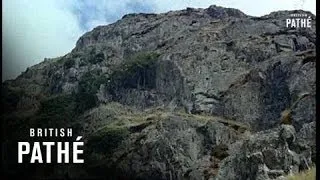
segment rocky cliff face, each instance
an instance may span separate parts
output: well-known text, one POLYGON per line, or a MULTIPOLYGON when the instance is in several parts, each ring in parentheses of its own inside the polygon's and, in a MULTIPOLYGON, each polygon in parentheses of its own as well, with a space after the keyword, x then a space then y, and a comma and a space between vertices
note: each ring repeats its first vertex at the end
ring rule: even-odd
MULTIPOLYGON (((206 9, 196 9, 192 8, 160 14, 129 14, 113 24, 97 27, 80 38, 72 51, 64 56, 52 59, 46 59, 41 63, 29 68, 16 79, 4 82, 2 90, 2 99, 5 104, 4 123, 8 149, 17 137, 22 137, 28 127, 72 127, 86 138, 86 166, 80 168, 83 173, 79 175, 78 167, 69 168, 68 174, 72 177, 92 177, 101 176, 136 179, 275 179, 290 173, 305 169, 313 164, 315 153, 315 24, 310 28, 291 29, 285 27, 285 20, 291 13, 308 13, 315 23, 315 16, 308 12, 298 11, 284 11, 274 12, 262 17, 251 17, 235 9, 212 6, 206 9)), ((6 168, 17 170, 9 163, 6 168)), ((49 171, 58 176, 57 171, 49 171)))

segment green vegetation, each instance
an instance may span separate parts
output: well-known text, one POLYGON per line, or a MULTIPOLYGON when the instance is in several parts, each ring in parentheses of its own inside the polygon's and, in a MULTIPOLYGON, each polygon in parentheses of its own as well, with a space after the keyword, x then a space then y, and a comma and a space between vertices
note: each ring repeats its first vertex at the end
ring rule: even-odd
POLYGON ((35 116, 35 122, 39 124, 40 127, 43 123, 45 126, 49 126, 49 125, 53 126, 57 125, 61 123, 68 122, 72 121, 75 117, 76 116, 75 107, 74 97, 71 95, 57 95, 59 96, 52 97, 45 99, 40 102, 41 105, 39 110, 35 116))
POLYGON ((1 100, 3 104, 3 111, 5 112, 9 112, 15 109, 20 99, 24 94, 24 91, 20 89, 15 89, 4 86, 1 90, 1 100))
POLYGON ((89 143, 88 146, 93 150, 98 153, 107 153, 105 154, 111 153, 118 147, 123 140, 129 136, 129 132, 127 128, 125 127, 106 127, 102 129, 101 129, 91 136, 88 142, 89 143))
POLYGON ((75 95, 76 100, 75 98, 76 105, 75 112, 77 112, 77 114, 80 114, 89 109, 94 107, 98 104, 97 101, 97 96, 96 98, 95 94, 91 94, 86 92, 80 92, 76 94, 75 95))
POLYGON ((86 110, 96 106, 97 104, 97 98, 95 94, 96 94, 99 89, 101 84, 105 84, 107 82, 107 78, 105 74, 100 74, 100 72, 96 72, 92 71, 84 74, 79 82, 78 94, 75 94, 76 98, 76 102, 77 106, 76 110, 80 113, 84 112, 86 110))
POLYGON ((65 63, 65 59, 66 58, 62 57, 58 59, 54 62, 58 65, 63 65, 64 61, 65 63))
POLYGON ((91 94, 95 94, 99 88, 101 84, 107 84, 105 83, 109 80, 108 79, 106 74, 101 74, 101 72, 99 71, 90 71, 86 73, 81 77, 81 78, 79 82, 79 91, 82 92, 90 93, 91 94))
POLYGON ((79 66, 83 66, 88 64, 88 63, 92 64, 96 64, 101 62, 105 60, 105 56, 103 52, 96 52, 98 51, 94 48, 90 49, 92 50, 89 50, 85 53, 76 52, 71 54, 67 56, 62 57, 56 61, 57 65, 64 65, 62 66, 66 69, 68 69, 74 66, 75 64, 75 60, 78 59, 79 61, 79 66))
POLYGON ((105 60, 105 56, 103 52, 98 52, 94 47, 92 48, 86 52, 86 55, 81 57, 80 60, 80 65, 84 65, 88 63, 95 64, 99 63, 105 60))
POLYGON ((219 144, 215 146, 214 147, 214 148, 212 152, 212 155, 217 158, 221 160, 229 156, 228 151, 228 146, 225 144, 219 144))
POLYGON ((250 131, 251 128, 250 127, 248 124, 244 124, 240 122, 231 119, 227 119, 223 117, 219 116, 215 116, 203 114, 188 114, 184 112, 180 111, 174 113, 181 117, 183 117, 187 119, 197 120, 197 121, 205 123, 209 121, 216 121, 232 128, 237 131, 241 133, 245 132, 246 130, 250 131))
POLYGON ((113 72, 109 77, 108 89, 111 94, 116 94, 114 93, 120 89, 118 88, 138 88, 145 89, 151 88, 155 86, 154 82, 155 74, 155 66, 159 56, 160 55, 156 53, 149 52, 147 53, 139 53, 135 55, 127 60, 113 71, 113 72))
POLYGON ((293 175, 288 176, 287 179, 288 180, 315 180, 316 178, 316 167, 314 167, 309 170, 293 175))
POLYGON ((75 60, 73 59, 67 59, 64 63, 64 68, 67 69, 68 69, 75 66, 75 60))
POLYGON ((95 64, 103 61, 105 58, 104 54, 101 52, 100 53, 92 55, 89 57, 89 62, 93 64, 95 64))

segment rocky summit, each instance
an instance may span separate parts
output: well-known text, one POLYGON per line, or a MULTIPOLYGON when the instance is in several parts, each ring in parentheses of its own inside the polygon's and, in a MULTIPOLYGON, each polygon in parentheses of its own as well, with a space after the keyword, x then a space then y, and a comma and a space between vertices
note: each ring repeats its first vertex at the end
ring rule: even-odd
POLYGON ((315 23, 315 15, 301 10, 273 12, 265 16, 255 17, 247 15, 239 10, 212 5, 205 9, 187 8, 183 10, 157 14, 129 14, 112 24, 97 27, 86 33, 77 41, 76 46, 71 52, 61 57, 46 59, 42 62, 29 68, 14 80, 6 81, 2 84, 2 100, 4 107, 2 117, 3 135, 6 139, 2 142, 5 158, 3 164, 8 175, 17 173, 36 178, 48 176, 53 177, 123 179, 142 179, 238 180, 251 180, 284 179, 287 175, 309 169, 315 166, 315 99, 316 91, 315 74, 316 70, 315 45, 316 38, 315 23), (75 134, 84 136, 84 164, 50 165, 36 166, 31 164, 17 165, 17 141, 30 140, 28 136, 29 127, 53 128, 72 127, 75 134), (290 14, 308 14, 312 20, 312 28, 286 28, 286 21, 290 14))

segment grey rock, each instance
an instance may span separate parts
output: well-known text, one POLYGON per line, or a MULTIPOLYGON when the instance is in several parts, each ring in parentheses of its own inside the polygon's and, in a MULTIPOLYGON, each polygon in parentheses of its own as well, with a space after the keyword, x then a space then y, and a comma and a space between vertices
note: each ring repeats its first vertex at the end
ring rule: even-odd
POLYGON ((260 132, 251 136, 248 140, 244 141, 241 148, 235 153, 224 160, 221 165, 217 179, 266 179, 275 179, 289 173, 296 173, 303 169, 307 169, 312 163, 306 159, 310 159, 311 155, 306 149, 304 152, 296 153, 294 152, 295 148, 291 149, 297 141, 295 141, 296 133, 294 127, 289 125, 283 125, 280 127, 275 129, 271 129, 264 132, 260 132), (288 146, 289 143, 293 143, 292 144, 288 146))

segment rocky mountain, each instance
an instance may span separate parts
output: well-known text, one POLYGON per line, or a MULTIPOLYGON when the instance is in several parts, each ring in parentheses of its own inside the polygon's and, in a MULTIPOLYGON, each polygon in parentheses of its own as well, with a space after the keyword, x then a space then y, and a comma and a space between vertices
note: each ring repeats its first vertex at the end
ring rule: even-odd
POLYGON ((48 175, 55 177, 68 176, 72 178, 89 177, 103 177, 109 179, 213 179, 217 180, 278 179, 284 178, 286 174, 298 172, 309 168, 315 164, 315 87, 315 43, 316 39, 315 16, 309 12, 301 11, 278 11, 259 17, 249 16, 237 9, 225 8, 213 5, 205 9, 188 8, 180 11, 172 11, 160 14, 128 14, 113 24, 97 27, 80 38, 71 52, 61 57, 46 59, 41 63, 29 68, 14 80, 2 83, 3 121, 3 145, 7 158, 3 161, 8 174, 23 173, 32 177, 42 177, 48 175), (85 137, 85 165, 21 166, 16 164, 16 142, 25 139, 30 127, 72 127, 76 133, 85 137), (312 20, 312 28, 287 28, 285 20, 293 14, 308 14, 312 20))

